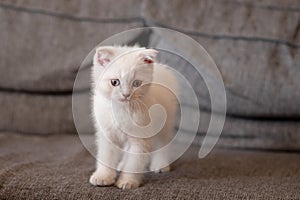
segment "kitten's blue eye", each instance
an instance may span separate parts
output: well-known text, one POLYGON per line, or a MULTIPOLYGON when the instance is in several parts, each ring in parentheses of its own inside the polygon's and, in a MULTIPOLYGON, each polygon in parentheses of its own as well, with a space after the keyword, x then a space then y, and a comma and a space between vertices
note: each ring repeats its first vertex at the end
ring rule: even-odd
POLYGON ((135 80, 133 83, 133 87, 137 87, 141 86, 142 82, 141 80, 135 80))
POLYGON ((111 81, 111 85, 115 87, 119 85, 120 83, 119 79, 112 79, 111 81))

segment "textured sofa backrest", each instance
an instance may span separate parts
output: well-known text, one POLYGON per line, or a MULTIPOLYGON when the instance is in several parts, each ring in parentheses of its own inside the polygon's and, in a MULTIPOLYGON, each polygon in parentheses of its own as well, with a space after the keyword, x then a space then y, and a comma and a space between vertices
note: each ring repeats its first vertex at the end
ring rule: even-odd
MULTIPOLYGON (((75 133, 75 129, 72 114, 71 96, 74 82, 78 68, 85 57, 98 43, 114 34, 136 27, 160 26, 180 31, 195 39, 207 50, 215 61, 224 79, 228 101, 228 115, 219 145, 234 147, 289 149, 299 149, 300 115, 300 71, 299 54, 300 46, 299 39, 300 2, 291 0, 287 1, 236 1, 230 0, 196 1, 192 0, 184 1, 177 0, 173 1, 148 1, 126 0, 112 6, 110 1, 40 1, 36 0, 26 1, 16 1, 0 0, 0 35, 1 39, 0 58, 0 103, 1 107, 0 129, 33 133, 75 133)), ((148 45, 156 47, 171 46, 177 47, 168 40, 168 36, 154 31, 148 38, 148 45)), ((201 108, 209 110, 209 97, 204 86, 196 76, 192 81, 199 95, 201 108)), ((205 131, 210 112, 204 112, 202 124, 199 130, 200 141, 205 131)), ((177 68, 185 68, 189 63, 182 63, 178 67, 176 61, 164 60, 177 68)), ((88 86, 83 86, 82 91, 89 92, 88 86)), ((180 49, 184 51, 192 51, 192 49, 180 49)), ((183 71, 188 74, 188 69, 183 71)))

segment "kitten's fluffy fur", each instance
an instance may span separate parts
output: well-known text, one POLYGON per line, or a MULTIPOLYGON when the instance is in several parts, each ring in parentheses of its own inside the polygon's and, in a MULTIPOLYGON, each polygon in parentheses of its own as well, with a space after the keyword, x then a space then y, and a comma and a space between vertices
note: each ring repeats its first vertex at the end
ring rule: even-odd
MULTIPOLYGON (((90 178, 90 184, 102 186, 115 184, 118 187, 124 189, 136 188, 141 184, 142 178, 142 173, 131 173, 135 171, 140 172, 148 169, 151 171, 169 171, 168 156, 166 153, 160 154, 150 157, 146 154, 168 144, 172 138, 173 125, 177 107, 177 102, 174 94, 165 88, 151 83, 156 81, 170 85, 172 90, 176 90, 176 80, 173 74, 161 64, 155 62, 157 51, 153 49, 146 49, 135 46, 131 47, 123 46, 106 46, 97 48, 93 61, 93 110, 94 122, 97 132, 96 134, 98 151, 97 156, 97 169, 90 178), (167 118, 164 126, 159 133, 152 137, 144 138, 135 137, 126 133, 118 126, 114 120, 114 114, 120 116, 122 127, 128 128, 129 131, 132 126, 133 122, 141 126, 145 126, 151 121, 147 110, 154 104, 161 104, 165 109, 167 118), (113 145, 132 153, 145 153, 139 156, 135 156, 131 157, 123 154, 113 148, 113 145), (115 168, 122 172, 117 180, 117 174, 115 168), (112 105, 117 109, 117 113, 113 113, 112 105), (109 142, 104 138, 108 138, 109 142)), ((140 132, 140 137, 144 137, 146 133, 140 132)))

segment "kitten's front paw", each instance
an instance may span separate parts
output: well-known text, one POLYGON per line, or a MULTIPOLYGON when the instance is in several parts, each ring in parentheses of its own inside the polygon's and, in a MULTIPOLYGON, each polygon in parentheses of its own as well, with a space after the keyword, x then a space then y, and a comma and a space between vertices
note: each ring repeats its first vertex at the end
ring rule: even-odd
POLYGON ((139 187, 141 183, 141 175, 127 174, 121 174, 118 180, 115 185, 119 188, 124 190, 125 189, 135 189, 139 187))
POLYGON ((116 182, 116 186, 119 188, 124 190, 125 189, 135 189, 139 187, 140 185, 141 184, 137 181, 127 180, 119 180, 116 182))
POLYGON ((156 173, 162 173, 171 171, 170 166, 166 166, 166 167, 156 170, 153 171, 156 173))
POLYGON ((115 182, 116 173, 110 172, 111 173, 105 172, 95 171, 90 178, 89 181, 92 185, 97 186, 106 186, 113 185, 115 182))

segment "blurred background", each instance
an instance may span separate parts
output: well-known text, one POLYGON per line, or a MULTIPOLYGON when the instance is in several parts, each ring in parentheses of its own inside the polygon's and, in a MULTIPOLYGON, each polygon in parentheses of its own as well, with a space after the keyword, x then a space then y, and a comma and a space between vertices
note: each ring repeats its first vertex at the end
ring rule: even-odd
MULTIPOLYGON (((204 47, 218 66, 225 84, 227 97, 227 117, 219 145, 225 147, 284 150, 300 151, 300 61, 299 43, 300 15, 300 6, 298 1, 289 0, 284 2, 279 0, 249 1, 245 0, 187 1, 150 1, 128 0, 111 5, 111 1, 82 1, 78 0, 46 1, 29 0, 25 1, 10 1, 0 0, 0 35, 1 39, 0 58, 0 103, 1 107, 0 130, 25 133, 47 134, 76 133, 73 120, 71 99, 74 81, 81 62, 96 45, 114 34, 134 28, 157 26, 179 31, 191 37, 204 47)), ((143 46, 172 48, 184 52, 193 52, 193 47, 178 47, 163 34, 155 31, 146 31, 128 38, 127 44, 139 43, 143 46)), ((200 143, 206 130, 205 119, 210 117, 210 97, 201 77, 191 77, 191 83, 197 92, 204 122, 200 128, 196 142, 200 143)), ((179 60, 161 58, 162 62, 166 62, 182 72, 193 76, 187 63, 179 60)), ((85 84, 78 92, 84 95, 89 95, 89 85, 85 84)))

